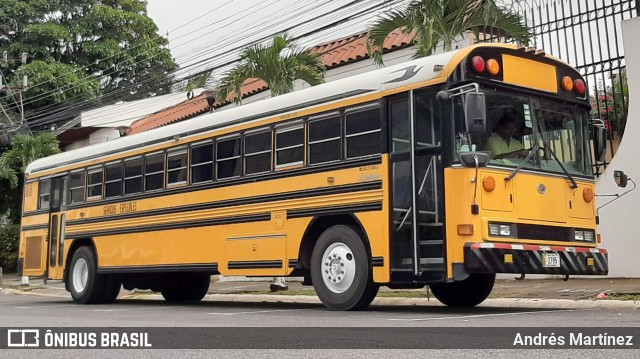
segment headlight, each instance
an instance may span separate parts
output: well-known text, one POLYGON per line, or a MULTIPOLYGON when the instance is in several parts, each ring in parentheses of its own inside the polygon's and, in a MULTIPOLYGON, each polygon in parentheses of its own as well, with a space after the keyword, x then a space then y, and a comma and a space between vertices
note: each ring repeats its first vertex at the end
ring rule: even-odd
POLYGON ((511 234, 511 226, 509 225, 500 225, 499 232, 500 236, 510 236, 511 234))
POLYGON ((584 241, 585 239, 585 233, 584 231, 580 231, 576 230, 574 233, 574 239, 577 241, 584 241))
POLYGON ((594 233, 590 231, 584 231, 584 240, 589 242, 593 242, 594 240, 594 233))

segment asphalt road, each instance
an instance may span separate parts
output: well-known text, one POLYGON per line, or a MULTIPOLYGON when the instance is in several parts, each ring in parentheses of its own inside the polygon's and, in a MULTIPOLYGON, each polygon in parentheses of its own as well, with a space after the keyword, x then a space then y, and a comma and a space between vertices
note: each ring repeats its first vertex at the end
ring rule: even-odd
MULTIPOLYGON (((319 304, 266 302, 258 303, 207 300, 195 304, 173 305, 157 299, 121 299, 113 305, 76 305, 69 299, 22 294, 0 293, 0 327, 230 327, 273 328, 266 337, 283 338, 302 331, 285 327, 321 327, 319 335, 327 338, 329 344, 333 335, 343 338, 339 328, 350 327, 377 328, 396 328, 386 332, 387 340, 400 341, 410 333, 427 327, 449 328, 486 327, 481 333, 468 340, 490 340, 497 327, 516 327, 513 332, 525 327, 543 328, 604 326, 609 327, 637 327, 640 322, 640 310, 632 308, 612 308, 558 307, 530 308, 483 306, 471 309, 453 309, 438 305, 372 305, 369 310, 360 312, 333 312, 319 304)), ((52 351, 32 350, 2 350, 0 357, 33 358, 53 357, 76 358, 95 356, 112 358, 133 357, 244 357, 323 357, 335 351, 328 349, 306 350, 128 350, 56 350, 52 351)), ((440 356, 501 358, 528 357, 531 350, 407 350, 396 351, 401 357, 420 356, 429 353, 440 356)), ((558 350, 535 351, 537 357, 599 356, 606 355, 607 358, 638 357, 640 350, 613 350, 605 351, 589 349, 580 351, 558 350)), ((340 356, 373 358, 389 356, 383 350, 343 349, 334 353, 340 356)), ((228 335, 223 338, 228 346, 240 348, 252 346, 241 333, 237 335, 228 335)), ((258 334, 253 340, 265 339, 265 333, 258 334)))

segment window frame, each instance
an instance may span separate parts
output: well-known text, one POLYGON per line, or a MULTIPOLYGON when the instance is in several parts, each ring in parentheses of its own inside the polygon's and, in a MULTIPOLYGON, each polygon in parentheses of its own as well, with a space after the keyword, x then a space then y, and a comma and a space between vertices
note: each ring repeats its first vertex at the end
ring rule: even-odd
POLYGON ((215 141, 212 139, 208 139, 210 140, 196 142, 189 145, 188 149, 189 153, 189 159, 188 170, 189 184, 198 186, 204 184, 213 182, 216 178, 216 165, 215 167, 216 160, 215 141), (192 152, 194 148, 204 147, 203 146, 211 145, 212 160, 210 161, 198 163, 194 165, 192 162, 193 160, 193 156, 192 152), (193 168, 207 165, 211 163, 211 179, 197 182, 193 182, 193 168))
POLYGON ((144 155, 137 156, 131 157, 123 159, 123 188, 122 192, 125 197, 139 194, 144 192, 145 181, 144 180, 145 166, 144 155), (140 175, 132 176, 127 178, 126 172, 126 168, 127 162, 135 161, 136 160, 141 160, 140 167, 140 175), (127 180, 135 179, 140 177, 140 191, 131 193, 126 193, 126 188, 127 190, 126 184, 127 180))
POLYGON ((253 129, 246 131, 243 135, 241 155, 242 153, 242 173, 246 176, 250 176, 268 173, 273 171, 274 155, 273 157, 274 147, 274 139, 275 135, 273 129, 270 127, 262 127, 253 129), (270 143, 269 150, 254 152, 248 154, 246 148, 246 137, 263 133, 269 133, 271 138, 270 139, 270 143), (268 153, 270 154, 269 159, 270 164, 269 169, 265 171, 248 173, 247 172, 246 163, 247 165, 247 158, 263 154, 268 153))
POLYGON ((157 151, 145 154, 143 157, 144 158, 143 163, 143 193, 160 191, 164 189, 166 170, 165 172, 166 164, 166 159, 165 152, 167 152, 163 150, 161 151, 157 151), (158 156, 159 154, 163 161, 162 170, 150 173, 147 173, 146 169, 147 165, 147 158, 153 156, 158 156), (146 180, 148 175, 156 175, 158 174, 162 174, 162 182, 161 180, 162 186, 156 189, 147 190, 146 180))
POLYGON ((380 137, 382 134, 382 107, 379 102, 371 102, 344 109, 343 115, 343 132, 344 140, 343 153, 344 159, 349 160, 369 157, 379 155, 382 153, 382 137, 380 138, 379 151, 376 153, 359 156, 348 157, 348 142, 349 138, 366 135, 374 133, 380 133, 380 137), (378 109, 378 117, 379 129, 375 130, 370 130, 354 134, 348 135, 348 125, 347 116, 353 113, 362 112, 374 109, 378 109))
POLYGON ((273 166, 274 170, 278 170, 284 168, 297 167, 301 167, 305 165, 306 151, 306 128, 304 120, 297 120, 297 121, 280 124, 275 126, 273 137, 273 166), (282 148, 278 148, 277 139, 279 134, 295 131, 301 129, 302 129, 303 138, 301 144, 282 148), (278 164, 278 151, 293 149, 298 147, 302 147, 303 151, 302 161, 292 162, 282 164, 278 164))
POLYGON ((38 179, 38 200, 37 209, 42 210, 50 210, 51 208, 51 191, 52 177, 50 176, 38 179), (45 195, 41 193, 42 185, 43 182, 47 182, 49 183, 48 188, 48 190, 45 195), (45 207, 42 206, 41 198, 45 196, 49 197, 48 198, 48 205, 45 207))
POLYGON ((69 187, 68 204, 71 205, 79 203, 83 203, 86 202, 86 198, 87 174, 86 169, 83 168, 79 170, 74 170, 69 173, 69 187), (80 173, 84 176, 83 177, 82 186, 73 187, 72 175, 80 173), (82 189, 82 200, 77 202, 73 202, 73 191, 78 189, 82 189))
POLYGON ((240 133, 236 133, 225 136, 216 138, 214 141, 214 159, 215 167, 214 172, 215 176, 215 180, 225 181, 242 177, 243 173, 243 149, 244 147, 243 142, 243 138, 240 133), (239 155, 225 158, 221 160, 218 158, 219 152, 217 147, 220 142, 231 140, 236 140, 236 139, 240 141, 239 151, 239 155), (220 162, 228 161, 240 159, 240 174, 238 175, 223 178, 219 178, 219 172, 217 167, 220 162))
POLYGON ((98 166, 88 167, 86 173, 86 184, 87 182, 86 189, 86 193, 85 200, 86 202, 100 200, 104 198, 104 168, 103 164, 98 166), (98 196, 89 196, 89 188, 98 186, 96 184, 90 185, 89 182, 90 175, 98 172, 102 173, 100 184, 101 188, 101 194, 98 196))
POLYGON ((189 183, 189 156, 190 152, 188 146, 180 146, 176 147, 167 149, 165 157, 165 167, 164 184, 164 188, 171 188, 175 187, 184 186, 189 183), (179 167, 169 170, 169 160, 170 156, 182 155, 183 153, 186 157, 185 158, 185 163, 184 167, 179 167), (169 182, 169 172, 181 171, 179 170, 185 170, 185 180, 176 182, 169 182))
POLYGON ((114 198, 123 196, 124 190, 124 165, 123 167, 124 161, 119 159, 118 161, 114 161, 106 163, 104 165, 103 181, 104 185, 103 194, 103 198, 107 199, 108 198, 114 198), (107 171, 108 167, 113 166, 118 164, 120 165, 120 179, 112 180, 107 181, 107 171), (120 182, 120 193, 121 194, 107 197, 107 185, 113 183, 117 183, 115 182, 120 182))
POLYGON ((309 166, 316 166, 340 162, 344 159, 343 147, 345 146, 343 136, 345 131, 343 117, 343 111, 339 110, 329 112, 312 116, 307 119, 306 148, 306 161, 309 166), (338 159, 329 161, 313 163, 311 161, 311 146, 317 144, 336 140, 338 140, 340 147, 340 154, 338 159), (315 141, 311 141, 310 130, 311 132, 311 125, 316 122, 324 121, 332 118, 337 118, 339 123, 339 135, 336 137, 315 141))

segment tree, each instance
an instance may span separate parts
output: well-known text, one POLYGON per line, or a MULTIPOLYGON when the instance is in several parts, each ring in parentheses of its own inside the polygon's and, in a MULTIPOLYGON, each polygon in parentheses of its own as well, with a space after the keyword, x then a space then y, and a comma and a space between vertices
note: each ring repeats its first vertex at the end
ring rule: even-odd
POLYGON ((0 155, 0 191, 2 191, 2 195, 0 195, 0 215, 10 212, 10 218, 13 223, 19 223, 19 217, 21 205, 21 191, 23 174, 29 164, 37 159, 43 158, 60 152, 58 140, 54 134, 47 132, 33 136, 25 134, 18 134, 14 136, 11 142, 11 148, 0 155))
MULTIPOLYGON (((23 75, 29 75, 29 86, 24 93, 25 112, 49 105, 76 100, 90 99, 102 94, 103 100, 144 98, 154 94, 169 92, 171 79, 167 74, 178 68, 166 47, 168 41, 157 33, 158 28, 147 15, 146 0, 35 0, 31 1, 9 0, 0 0, 0 52, 6 51, 13 60, 0 65, 0 69, 11 85, 17 87, 21 85, 23 75), (19 59, 22 53, 28 54, 28 61, 23 65, 19 59)), ((3 105, 17 111, 13 100, 3 95, 3 105)))
POLYGON ((521 15, 507 11, 506 9, 497 5, 491 0, 421 0, 410 3, 405 9, 393 10, 379 18, 372 26, 367 36, 367 51, 376 65, 383 65, 382 52, 385 39, 392 32, 398 29, 407 34, 416 32, 412 41, 415 46, 414 58, 429 56, 435 51, 438 44, 442 42, 445 51, 450 51, 456 37, 470 31, 477 35, 489 28, 515 40, 525 42, 529 39, 531 35, 521 15))
POLYGON ((290 92, 294 90, 294 81, 299 78, 313 86, 324 82, 326 70, 321 60, 321 54, 313 53, 309 50, 298 50, 288 35, 282 35, 274 37, 272 45, 256 45, 243 50, 240 63, 231 70, 218 82, 216 99, 220 102, 224 102, 231 96, 232 101, 240 103, 242 98, 241 89, 246 79, 257 78, 264 80, 270 88, 272 96, 276 96, 290 92))
POLYGON ((593 117, 605 121, 605 126, 609 131, 617 133, 622 138, 626 125, 628 115, 629 99, 629 92, 626 71, 623 70, 612 79, 612 84, 607 86, 601 81, 595 89, 595 93, 590 96, 593 117))

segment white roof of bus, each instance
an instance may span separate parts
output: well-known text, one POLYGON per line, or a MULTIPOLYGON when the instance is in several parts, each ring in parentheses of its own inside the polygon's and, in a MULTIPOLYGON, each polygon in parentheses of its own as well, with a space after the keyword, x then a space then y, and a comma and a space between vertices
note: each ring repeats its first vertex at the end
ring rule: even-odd
MULTIPOLYGON (((185 135, 213 125, 221 125, 240 119, 303 103, 361 90, 365 90, 374 92, 408 85, 429 80, 438 76, 441 71, 434 71, 434 65, 446 66, 454 55, 461 50, 455 50, 450 52, 438 54, 379 69, 297 91, 287 94, 244 105, 231 109, 199 116, 193 119, 173 124, 138 134, 121 138, 58 154, 34 161, 27 168, 25 173, 29 174, 63 165, 75 163, 98 157, 102 154, 116 152, 120 149, 139 149, 151 144, 157 144, 159 140, 166 139, 170 141, 176 135, 185 135)), ((300 111, 299 108, 290 112, 300 111)))

